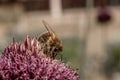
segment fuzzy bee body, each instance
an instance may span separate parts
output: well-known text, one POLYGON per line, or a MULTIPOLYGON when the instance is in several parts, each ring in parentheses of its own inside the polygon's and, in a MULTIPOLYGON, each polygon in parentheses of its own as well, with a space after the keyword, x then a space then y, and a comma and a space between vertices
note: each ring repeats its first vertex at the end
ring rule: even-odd
POLYGON ((43 50, 44 48, 43 52, 46 56, 54 59, 57 55, 61 54, 62 50, 62 42, 55 34, 50 28, 48 24, 44 21, 43 22, 43 23, 45 27, 47 30, 48 31, 40 35, 40 38, 39 36, 38 41, 42 43, 43 45, 43 50))

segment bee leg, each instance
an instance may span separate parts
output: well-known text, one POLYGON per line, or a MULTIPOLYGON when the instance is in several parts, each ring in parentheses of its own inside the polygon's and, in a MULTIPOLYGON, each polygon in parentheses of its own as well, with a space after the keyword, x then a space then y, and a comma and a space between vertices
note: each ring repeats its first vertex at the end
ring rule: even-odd
POLYGON ((63 55, 61 53, 60 57, 61 55, 60 59, 62 62, 63 58, 63 55))
POLYGON ((42 44, 42 48, 40 49, 43 49, 43 55, 44 53, 47 57, 48 55, 48 48, 47 46, 46 48, 47 44, 42 44))
POLYGON ((50 52, 50 57, 54 59, 55 57, 53 52, 54 52, 55 47, 53 47, 50 52))

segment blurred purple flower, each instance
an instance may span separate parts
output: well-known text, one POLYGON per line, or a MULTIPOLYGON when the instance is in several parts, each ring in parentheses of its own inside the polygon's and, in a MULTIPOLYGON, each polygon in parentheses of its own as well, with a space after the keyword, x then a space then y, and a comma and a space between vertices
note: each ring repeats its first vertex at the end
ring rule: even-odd
POLYGON ((103 24, 106 23, 110 22, 112 18, 110 10, 105 8, 101 8, 99 11, 97 18, 97 20, 98 22, 103 24))
POLYGON ((24 42, 25 43, 18 43, 16 42, 12 44, 6 48, 5 49, 3 53, 0 57, 0 80, 79 80, 79 77, 77 71, 70 68, 60 61, 55 59, 54 60, 44 56, 43 53, 41 44, 34 38, 27 36, 24 42))

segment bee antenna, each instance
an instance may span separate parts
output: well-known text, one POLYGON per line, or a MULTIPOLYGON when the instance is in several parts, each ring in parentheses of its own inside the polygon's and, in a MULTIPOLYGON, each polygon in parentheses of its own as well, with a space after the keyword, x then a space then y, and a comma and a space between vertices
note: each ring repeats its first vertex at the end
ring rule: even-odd
POLYGON ((13 39, 13 43, 15 43, 16 42, 14 36, 13 39))

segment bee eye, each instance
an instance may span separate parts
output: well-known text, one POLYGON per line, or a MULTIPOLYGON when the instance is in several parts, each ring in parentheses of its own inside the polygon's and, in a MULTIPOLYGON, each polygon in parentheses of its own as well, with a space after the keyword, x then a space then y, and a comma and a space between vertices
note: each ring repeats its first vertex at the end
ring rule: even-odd
POLYGON ((62 51, 62 48, 55 48, 54 50, 55 52, 60 51, 62 51))
POLYGON ((60 49, 56 48, 54 50, 55 52, 59 50, 60 49))

